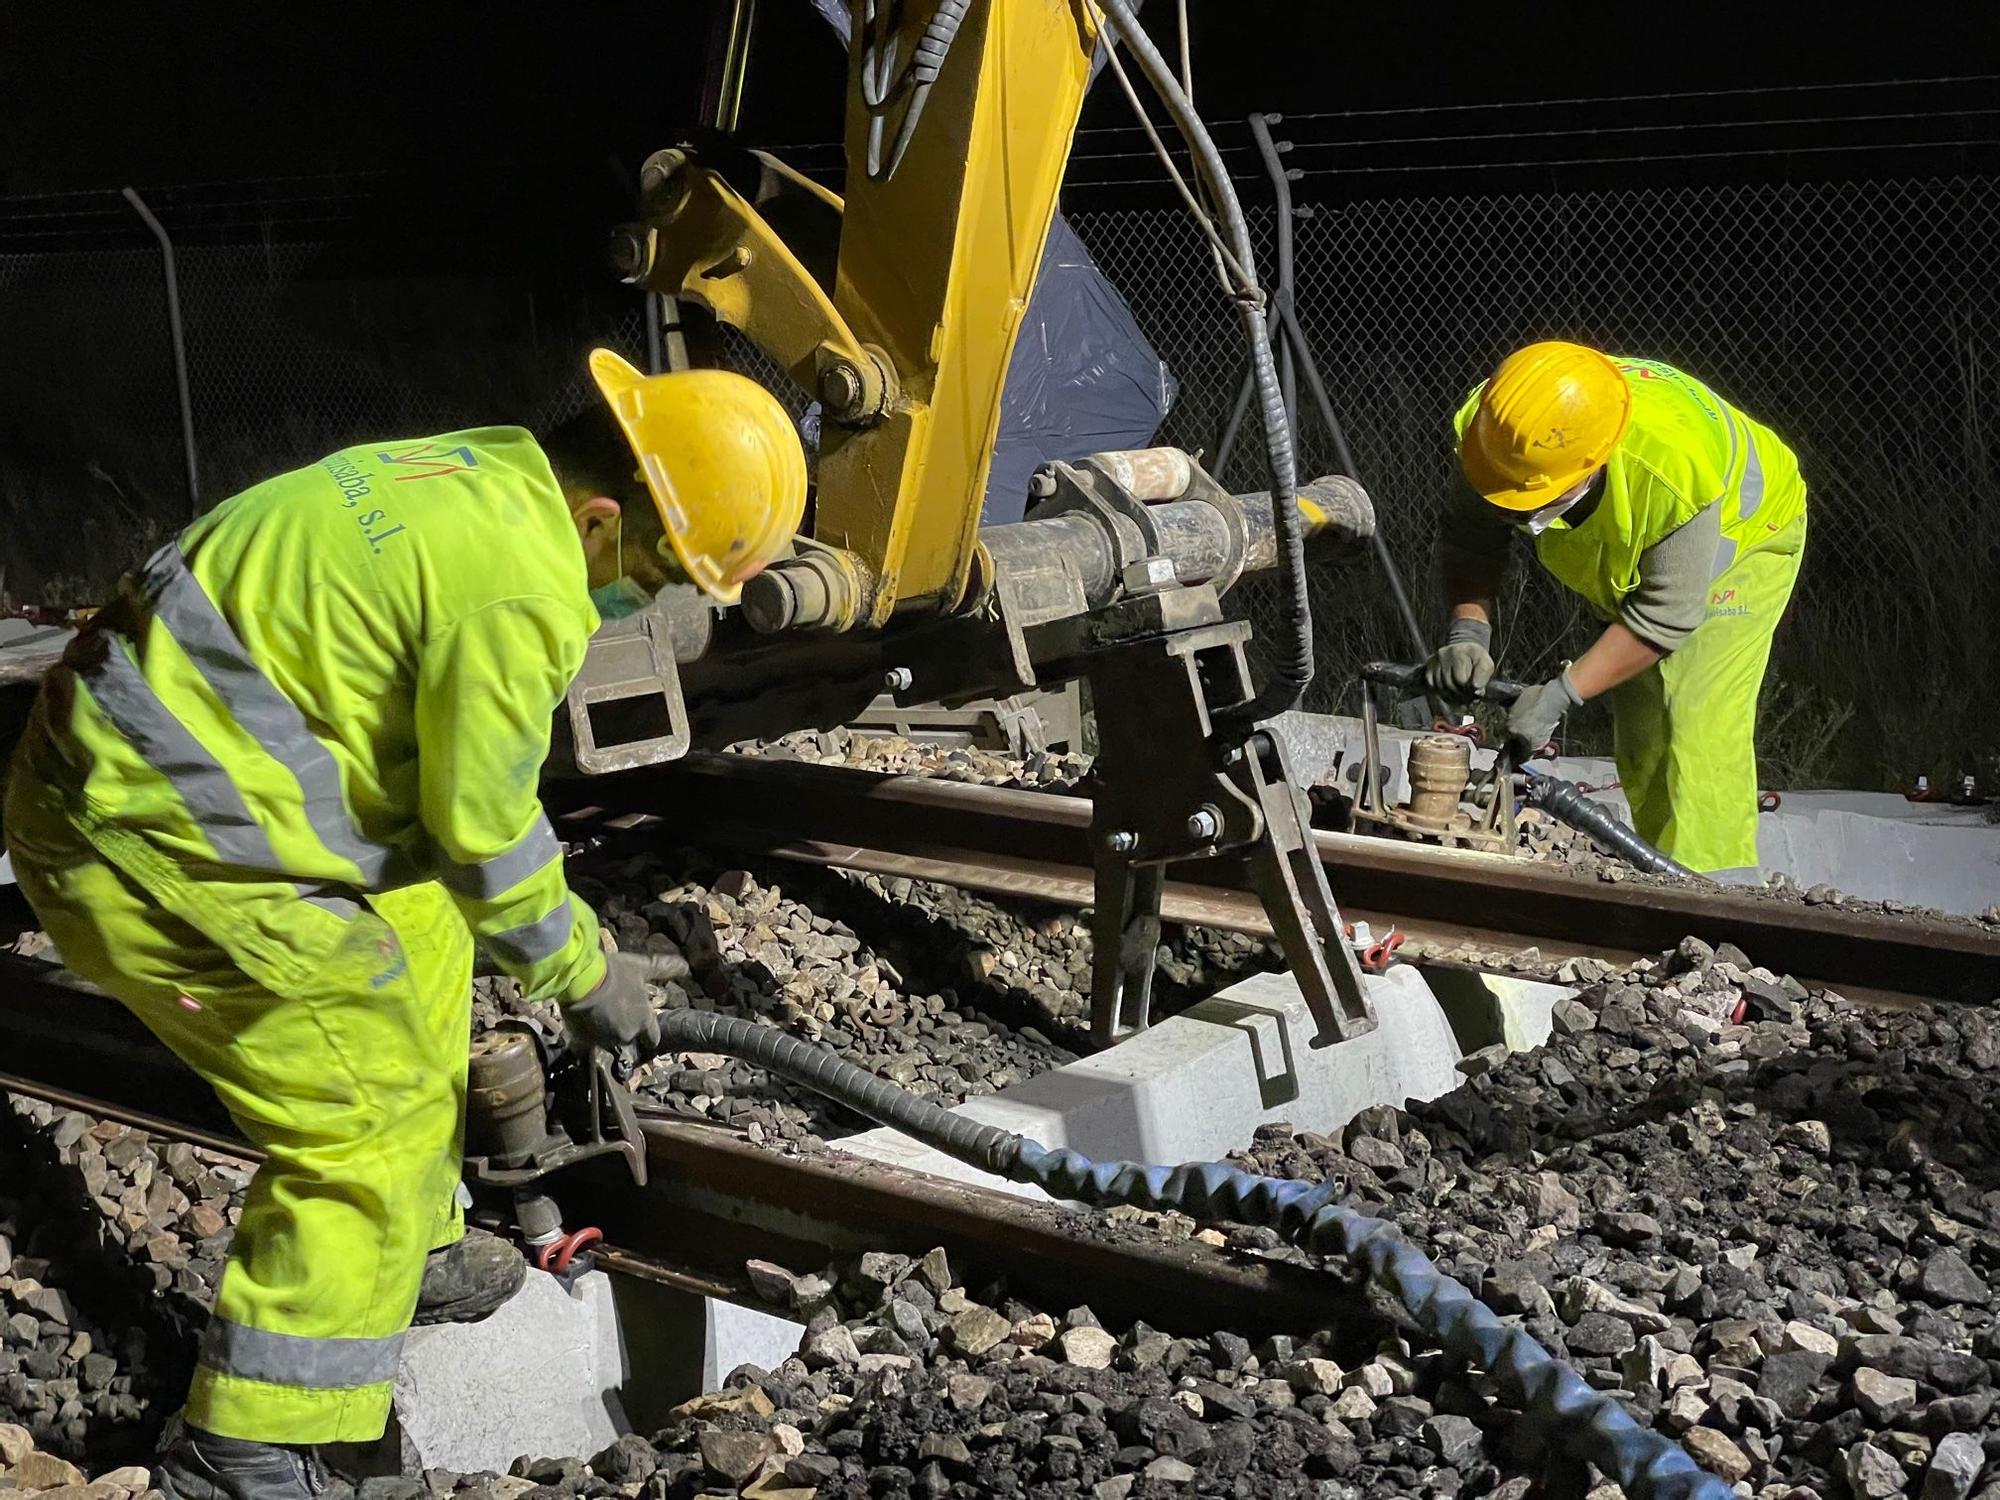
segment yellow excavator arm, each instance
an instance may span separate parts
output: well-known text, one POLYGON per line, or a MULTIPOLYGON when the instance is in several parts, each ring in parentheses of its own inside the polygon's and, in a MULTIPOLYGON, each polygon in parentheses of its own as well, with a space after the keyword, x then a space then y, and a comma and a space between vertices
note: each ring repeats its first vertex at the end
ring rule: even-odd
POLYGON ((845 136, 849 173, 839 198, 765 156, 723 165, 684 150, 658 153, 644 169, 641 222, 620 234, 618 256, 628 278, 651 290, 699 302, 773 355, 823 404, 824 423, 810 542, 756 592, 779 597, 788 627, 879 628, 897 614, 951 612, 966 600, 1005 375, 1042 255, 1098 38, 1088 0, 857 0, 845 136))
MULTIPOLYGON (((1246 860, 1326 1043, 1367 1030, 1374 1020, 1278 743, 1256 721, 1292 700, 1310 671, 1309 643, 1275 699, 1252 687, 1246 622, 1225 617, 1220 598, 1246 572, 1280 567, 1302 595, 1301 537, 1316 532, 1364 539, 1374 524, 1367 497, 1347 478, 1318 480, 1294 496, 1286 432, 1240 209, 1212 145, 1125 0, 853 0, 844 194, 834 195, 768 156, 727 143, 659 152, 643 168, 639 219, 617 234, 614 257, 628 281, 702 305, 746 334, 819 399, 823 411, 815 509, 792 551, 746 583, 739 608, 719 617, 699 598, 661 605, 600 635, 569 698, 579 766, 613 771, 777 730, 843 722, 885 688, 901 705, 1007 696, 1081 678, 1089 681, 1097 714, 1094 1028, 1106 1042, 1147 1023, 1165 870, 1181 860, 1246 860), (1179 449, 1109 452, 1043 465, 1024 521, 979 529, 1013 345, 1032 296, 1103 18, 1205 149, 1205 181, 1227 203, 1233 284, 1265 402, 1275 482, 1272 492, 1233 496, 1179 449), (605 744, 599 724, 644 707, 659 711, 647 738, 605 744)), ((742 27, 735 28, 732 78, 740 80, 742 27)))

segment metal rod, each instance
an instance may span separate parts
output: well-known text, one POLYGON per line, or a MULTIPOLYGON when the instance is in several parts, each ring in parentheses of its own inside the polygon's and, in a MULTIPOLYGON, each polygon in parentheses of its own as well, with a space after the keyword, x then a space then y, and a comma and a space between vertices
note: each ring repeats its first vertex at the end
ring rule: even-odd
POLYGON ((172 241, 164 227, 135 189, 126 186, 121 194, 134 209, 159 243, 162 252, 168 317, 173 353, 184 448, 185 478, 191 520, 200 514, 197 454, 175 252, 172 241))
POLYGON ((756 20, 756 0, 718 0, 717 10, 725 3, 731 5, 728 23, 719 46, 712 45, 702 107, 702 119, 705 124, 724 133, 733 133, 738 126, 744 94, 751 39, 756 20))
POLYGON ((646 326, 647 356, 647 373, 656 375, 662 373, 666 367, 662 340, 663 300, 658 293, 648 291, 642 294, 643 314, 646 326))

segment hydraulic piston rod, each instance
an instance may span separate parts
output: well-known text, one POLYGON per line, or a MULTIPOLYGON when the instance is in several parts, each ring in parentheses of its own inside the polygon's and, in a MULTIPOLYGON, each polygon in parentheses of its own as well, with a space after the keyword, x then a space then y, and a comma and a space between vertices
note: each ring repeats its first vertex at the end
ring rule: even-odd
MULTIPOLYGON (((1156 546, 1148 549, 1173 564, 1175 584, 1215 582, 1223 588, 1244 573, 1267 571, 1277 565, 1277 541, 1268 492, 1209 499, 1179 499, 1145 506, 1145 514, 1157 532, 1156 546)), ((1137 523, 1122 513, 1074 510, 1046 519, 1033 519, 982 530, 981 539, 1000 577, 1041 569, 1051 557, 1064 559, 1075 568, 1089 608, 1102 607, 1125 582, 1119 554, 1142 546, 1137 523)), ((1333 475, 1300 487, 1299 503, 1308 538, 1330 533, 1344 541, 1365 541, 1374 531, 1373 509, 1364 490, 1351 479, 1333 475)))

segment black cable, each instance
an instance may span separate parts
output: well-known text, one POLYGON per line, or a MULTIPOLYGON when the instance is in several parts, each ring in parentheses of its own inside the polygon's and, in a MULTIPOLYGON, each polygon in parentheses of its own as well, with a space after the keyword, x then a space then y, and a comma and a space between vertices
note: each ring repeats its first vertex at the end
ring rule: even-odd
MULTIPOLYGON (((1254 279, 1236 289, 1235 301, 1248 345, 1270 461, 1272 507, 1284 587, 1280 603, 1283 632, 1274 673, 1246 702, 1218 711, 1217 721, 1238 732, 1296 706, 1314 676, 1312 622, 1303 550, 1303 530, 1297 510, 1295 456, 1266 319, 1269 310, 1254 279)), ((1140 26, 1125 0, 1099 0, 1107 19, 1113 22, 1125 47, 1139 63, 1182 134, 1222 220, 1224 236, 1244 276, 1254 278, 1255 259, 1242 206, 1213 141, 1174 78, 1171 68, 1140 26)))
POLYGON ((1182 1211, 1198 1219, 1267 1226, 1317 1254, 1340 1257, 1398 1301, 1406 1315, 1453 1358, 1489 1371, 1508 1398, 1523 1410, 1530 1430, 1544 1430, 1557 1449, 1575 1460, 1594 1463, 1637 1500, 1730 1500, 1730 1488, 1700 1468, 1671 1440, 1642 1425, 1608 1393, 1594 1390, 1574 1369, 1555 1359, 1520 1328, 1508 1325, 1408 1242, 1392 1224, 1339 1203, 1335 1184, 1276 1179, 1217 1162, 1170 1166, 1090 1159, 1067 1149, 1051 1149, 999 1126, 983 1125, 918 1097, 828 1051, 762 1022, 683 1009, 661 1012, 659 1051, 709 1051, 750 1061, 985 1172, 1042 1188, 1059 1200, 1182 1211))
MULTIPOLYGON (((1289 177, 1269 128, 1272 117, 1255 113, 1248 122, 1273 188, 1278 224, 1279 277, 1274 306, 1282 337, 1281 348, 1287 358, 1284 371, 1288 414, 1293 411, 1292 366, 1295 361, 1302 370, 1343 472, 1358 483, 1363 479, 1293 304, 1293 215, 1289 177)), ((1379 514, 1369 540, 1414 653, 1422 656, 1428 652, 1428 644, 1387 541, 1379 514)))
POLYGON ((1590 837, 1598 845, 1643 872, 1700 881, 1706 878, 1670 857, 1614 817, 1606 808, 1588 798, 1574 783, 1523 766, 1528 803, 1546 811, 1590 837))

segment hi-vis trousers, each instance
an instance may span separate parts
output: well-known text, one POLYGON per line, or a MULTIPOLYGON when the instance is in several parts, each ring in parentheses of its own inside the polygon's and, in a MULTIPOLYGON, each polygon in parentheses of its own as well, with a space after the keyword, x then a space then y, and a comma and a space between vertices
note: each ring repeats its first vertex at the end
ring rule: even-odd
POLYGON ((400 1347, 413 1312, 426 1254, 463 1233, 456 1206, 470 1021, 471 935, 443 887, 429 883, 374 897, 346 918, 280 884, 191 881, 130 835, 97 826, 17 755, 8 789, 5 831, 20 885, 71 970, 118 998, 213 1087, 247 1137, 267 1154, 250 1187, 188 1399, 185 1418, 195 1427, 231 1437, 298 1445, 373 1440, 383 1433, 400 1347))

